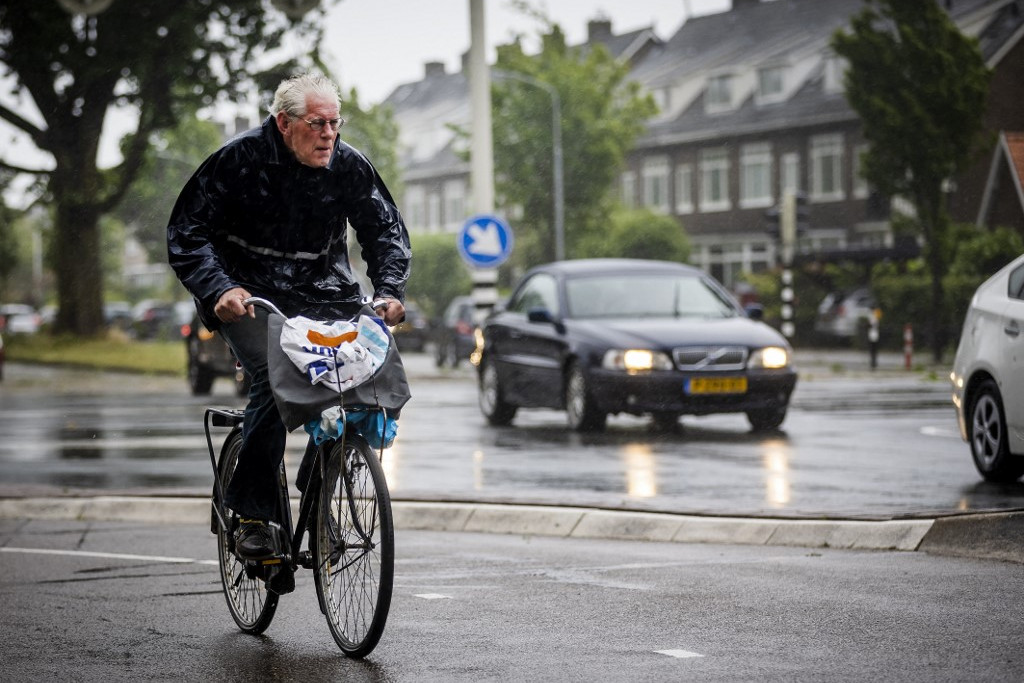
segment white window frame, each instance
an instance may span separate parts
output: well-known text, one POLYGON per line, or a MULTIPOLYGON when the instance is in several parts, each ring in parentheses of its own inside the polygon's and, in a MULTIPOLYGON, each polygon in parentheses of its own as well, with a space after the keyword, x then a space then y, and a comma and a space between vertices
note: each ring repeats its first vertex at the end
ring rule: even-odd
POLYGON ((731 203, 729 197, 729 175, 730 165, 728 153, 728 149, 723 147, 701 149, 700 170, 700 212, 707 212, 725 211, 731 209, 731 203))
POLYGON ((425 211, 425 191, 422 185, 411 185, 406 188, 403 202, 405 218, 408 227, 413 230, 426 230, 425 211))
POLYGON ((852 162, 852 175, 853 197, 860 199, 866 199, 870 193, 870 187, 868 181, 861 175, 862 165, 862 156, 869 149, 869 145, 862 144, 857 146, 854 150, 852 162))
POLYGON ((445 224, 449 230, 457 230, 466 220, 465 201, 466 189, 465 183, 462 179, 446 180, 443 187, 444 203, 444 218, 445 224))
POLYGON ((708 78, 705 94, 705 108, 708 113, 713 113, 731 110, 733 106, 733 97, 735 86, 735 76, 729 72, 712 76, 708 78))
POLYGON ((624 207, 632 209, 636 207, 636 173, 632 171, 624 171, 620 177, 621 200, 624 207))
POLYGON ((822 202, 829 201, 839 201, 845 199, 845 193, 843 189, 843 174, 844 146, 842 134, 826 134, 812 137, 810 141, 810 197, 812 201, 822 202))
POLYGON ((694 211, 693 190, 693 169, 692 164, 677 164, 675 168, 675 209, 677 214, 689 214, 694 211))
POLYGON ((436 232, 440 230, 442 223, 442 200, 439 192, 430 192, 427 197, 427 227, 429 232, 436 232))
POLYGON ((669 193, 669 159, 665 156, 659 155, 646 158, 643 162, 641 171, 643 198, 642 205, 659 213, 668 214, 670 206, 669 193))
POLYGON ((773 171, 772 164, 773 160, 770 142, 743 144, 740 153, 740 195, 739 204, 740 208, 762 208, 771 206, 774 202, 772 193, 773 171))
POLYGON ((780 161, 780 196, 790 191, 796 194, 802 191, 800 180, 800 155, 795 152, 782 154, 780 161))
POLYGON ((757 76, 757 104, 762 105, 776 103, 785 100, 786 67, 780 65, 770 65, 758 69, 757 76), (771 85, 770 89, 764 86, 771 85))
POLYGON ((823 89, 826 94, 838 94, 844 91, 843 79, 846 68, 845 60, 837 55, 829 54, 824 57, 824 66, 823 89))

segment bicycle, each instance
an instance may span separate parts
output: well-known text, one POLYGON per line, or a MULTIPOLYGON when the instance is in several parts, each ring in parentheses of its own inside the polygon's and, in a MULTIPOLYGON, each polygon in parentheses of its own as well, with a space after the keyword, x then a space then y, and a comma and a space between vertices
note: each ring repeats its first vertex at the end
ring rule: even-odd
MULTIPOLYGON (((225 507, 223 494, 235 468, 242 441, 243 410, 208 408, 203 421, 214 475, 211 521, 211 531, 218 536, 218 555, 222 585, 230 613, 241 631, 252 634, 264 633, 274 617, 280 596, 294 591, 294 573, 300 568, 313 570, 319 604, 335 641, 347 657, 363 658, 375 648, 383 634, 391 602, 394 571, 394 532, 390 496, 382 465, 366 438, 346 428, 339 439, 329 439, 317 447, 311 435, 305 457, 312 457, 309 480, 302 492, 294 525, 283 460, 278 473, 278 517, 269 525, 274 529, 278 552, 268 559, 255 561, 239 559, 234 550, 234 536, 239 517, 225 507), (217 458, 210 428, 230 428, 217 458), (308 527, 310 532, 309 549, 301 548, 308 527)), ((350 413, 379 411, 386 420, 384 407, 365 405, 350 407, 341 406, 341 422, 348 427, 350 413)), ((244 303, 265 306, 270 313, 284 316, 268 301, 252 297, 244 303)))

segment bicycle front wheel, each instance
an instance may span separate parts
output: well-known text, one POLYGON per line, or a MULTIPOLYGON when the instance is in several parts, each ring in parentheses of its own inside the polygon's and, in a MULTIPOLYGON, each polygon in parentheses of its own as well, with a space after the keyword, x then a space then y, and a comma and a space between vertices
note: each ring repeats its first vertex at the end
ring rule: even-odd
MULTIPOLYGON (((240 561, 233 551, 234 547, 233 528, 218 527, 218 556, 222 583, 228 608, 236 624, 244 633, 257 634, 263 633, 269 626, 276 612, 279 596, 267 589, 260 567, 240 561)), ((221 452, 218 471, 222 486, 221 490, 225 490, 235 468, 242 441, 240 429, 236 429, 227 438, 221 452)))
POLYGON ((319 510, 311 543, 314 562, 314 578, 319 600, 333 637, 343 652, 350 657, 364 657, 374 649, 383 634, 392 596, 394 565, 394 535, 390 498, 383 470, 377 457, 365 440, 357 436, 347 436, 333 446, 328 457, 324 479, 320 492, 319 510))

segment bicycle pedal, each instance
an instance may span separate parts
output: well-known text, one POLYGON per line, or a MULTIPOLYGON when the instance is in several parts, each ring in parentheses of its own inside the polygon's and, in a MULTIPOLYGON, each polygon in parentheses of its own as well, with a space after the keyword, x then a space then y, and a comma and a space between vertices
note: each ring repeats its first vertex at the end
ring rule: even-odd
POLYGON ((306 569, 312 569, 314 566, 314 560, 310 551, 306 550, 307 551, 300 551, 297 560, 297 564, 302 567, 306 569))

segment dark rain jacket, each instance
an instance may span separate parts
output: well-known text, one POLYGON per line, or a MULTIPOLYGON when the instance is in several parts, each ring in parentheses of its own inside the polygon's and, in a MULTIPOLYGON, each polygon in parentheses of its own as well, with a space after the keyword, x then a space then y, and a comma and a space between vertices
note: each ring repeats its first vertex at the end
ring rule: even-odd
POLYGON ((408 232, 390 194, 371 163, 361 153, 337 138, 331 161, 326 168, 312 168, 299 163, 285 145, 272 116, 259 127, 235 137, 207 159, 186 184, 175 205, 168 226, 168 259, 178 278, 195 298, 203 321, 212 330, 220 325, 212 310, 222 293, 239 286, 276 304, 288 316, 301 315, 321 319, 350 318, 363 295, 348 260, 346 224, 353 226, 375 295, 403 300, 411 262, 408 232))

